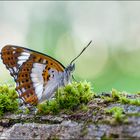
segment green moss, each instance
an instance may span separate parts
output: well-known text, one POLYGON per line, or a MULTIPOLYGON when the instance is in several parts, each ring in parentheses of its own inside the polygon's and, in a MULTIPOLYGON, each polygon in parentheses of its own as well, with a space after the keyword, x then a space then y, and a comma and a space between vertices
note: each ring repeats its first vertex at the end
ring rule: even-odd
POLYGON ((121 95, 122 94, 115 89, 112 89, 112 98, 115 100, 113 101, 118 100, 119 100, 121 95))
POLYGON ((110 103, 110 102, 114 102, 114 99, 111 97, 107 97, 103 96, 100 98, 103 98, 105 102, 110 103))
POLYGON ((136 113, 127 113, 127 116, 133 116, 140 117, 140 113, 138 112, 136 113))
POLYGON ((94 112, 92 113, 94 117, 95 116, 97 115, 97 112, 94 112))
POLYGON ((110 109, 105 110, 107 111, 105 112, 112 114, 114 119, 115 119, 115 122, 123 122, 125 115, 123 114, 124 110, 123 108, 119 107, 114 107, 110 109))
POLYGON ((44 103, 40 104, 37 106, 38 110, 38 112, 36 113, 43 114, 57 114, 59 111, 60 110, 59 105, 55 99, 49 101, 47 101, 44 103))
POLYGON ((23 110, 19 109, 13 113, 18 114, 22 114, 23 112, 23 110))
POLYGON ((131 99, 127 97, 127 93, 124 94, 123 92, 120 92, 115 89, 112 89, 112 91, 110 95, 110 97, 102 96, 103 99, 107 102, 114 102, 118 103, 116 102, 123 104, 127 104, 140 106, 140 98, 138 97, 135 99, 131 99))
POLYGON ((140 106, 140 99, 130 99, 130 104, 135 105, 136 105, 140 106))
POLYGON ((30 110, 27 108, 26 107, 24 114, 30 114, 30 110))
POLYGON ((83 106, 83 110, 87 110, 86 106, 85 105, 91 100, 92 100, 94 95, 92 91, 91 92, 91 87, 89 83, 85 81, 86 82, 82 82, 76 83, 78 82, 74 82, 71 84, 69 84, 64 87, 59 88, 55 95, 55 99, 48 101, 47 101, 44 103, 38 105, 38 113, 44 114, 48 114, 53 113, 51 114, 56 114, 63 110, 63 111, 68 112, 74 111, 75 110, 81 107, 82 108, 83 106))
POLYGON ((107 102, 115 102, 119 101, 121 95, 122 94, 115 89, 112 89, 110 96, 102 96, 103 99, 107 102))
POLYGON ((81 111, 87 112, 89 109, 89 107, 85 104, 81 104, 79 108, 81 111))
POLYGON ((128 104, 133 105, 140 106, 140 98, 132 99, 130 99, 124 96, 120 96, 119 102, 123 104, 128 104))
POLYGON ((130 99, 126 98, 128 97, 123 96, 121 98, 120 96, 119 102, 123 104, 130 104, 130 99))
POLYGON ((101 140, 114 140, 112 138, 105 135, 104 134, 101 138, 101 140))
POLYGON ((0 88, 0 115, 1 117, 4 113, 9 112, 13 112, 18 110, 18 102, 17 97, 18 97, 16 92, 13 87, 11 87, 7 85, 1 85, 0 88))

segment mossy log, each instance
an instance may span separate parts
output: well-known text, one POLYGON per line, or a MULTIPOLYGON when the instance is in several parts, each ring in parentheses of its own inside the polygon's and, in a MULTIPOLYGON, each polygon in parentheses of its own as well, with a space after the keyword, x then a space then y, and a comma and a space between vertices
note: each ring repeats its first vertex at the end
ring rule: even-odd
MULTIPOLYGON (((125 92, 119 92, 113 89, 111 92, 105 93, 107 92, 99 93, 92 93, 90 89, 86 92, 82 88, 88 87, 84 86, 81 86, 78 91, 84 91, 86 93, 91 93, 92 95, 85 96, 87 100, 82 100, 75 105, 76 104, 71 104, 65 107, 63 103, 61 107, 58 102, 56 102, 59 107, 59 111, 57 112, 52 108, 55 107, 56 109, 56 104, 54 105, 45 103, 42 107, 46 106, 45 109, 49 109, 49 111, 42 110, 44 111, 35 114, 22 112, 17 114, 17 111, 13 112, 3 112, 3 115, 1 115, 0 124, 0 138, 7 139, 16 139, 20 138, 27 139, 115 139, 113 138, 122 139, 127 139, 134 138, 140 139, 140 97, 140 93, 133 94, 129 94, 125 92)), ((64 90, 69 98, 69 96, 66 91, 67 91, 73 94, 79 101, 79 96, 84 95, 77 93, 77 89, 72 90, 74 86, 70 86, 66 89, 61 89, 60 93, 64 95, 64 90)))

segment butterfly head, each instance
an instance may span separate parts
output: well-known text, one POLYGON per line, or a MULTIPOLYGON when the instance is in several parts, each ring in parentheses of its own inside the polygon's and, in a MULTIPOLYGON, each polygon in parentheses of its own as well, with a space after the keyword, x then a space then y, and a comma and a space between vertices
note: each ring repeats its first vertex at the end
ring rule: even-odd
POLYGON ((64 82, 63 80, 64 85, 68 84, 69 83, 72 76, 72 74, 75 69, 75 63, 73 63, 86 49, 91 43, 92 42, 91 40, 85 48, 83 48, 83 50, 79 53, 80 54, 76 56, 65 69, 64 74, 64 82))
POLYGON ((66 67, 64 73, 64 85, 68 84, 70 81, 72 74, 75 69, 75 65, 76 64, 72 63, 66 67))
POLYGON ((66 69, 65 69, 67 72, 72 73, 75 69, 75 63, 70 63, 72 64, 68 65, 66 69))

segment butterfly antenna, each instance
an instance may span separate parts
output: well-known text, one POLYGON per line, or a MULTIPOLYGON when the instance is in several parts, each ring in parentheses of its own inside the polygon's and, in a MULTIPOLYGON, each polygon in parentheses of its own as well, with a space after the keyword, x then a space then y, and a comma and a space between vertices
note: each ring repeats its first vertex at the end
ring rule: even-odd
POLYGON ((86 47, 85 46, 81 52, 80 52, 78 56, 73 59, 70 63, 71 64, 84 52, 90 45, 92 42, 92 40, 91 40, 86 47))

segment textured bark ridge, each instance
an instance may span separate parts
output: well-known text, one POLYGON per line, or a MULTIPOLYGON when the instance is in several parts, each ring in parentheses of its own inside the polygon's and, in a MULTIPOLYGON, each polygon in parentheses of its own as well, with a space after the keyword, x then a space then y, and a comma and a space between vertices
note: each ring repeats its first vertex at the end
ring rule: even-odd
MULTIPOLYGON (((109 93, 103 93, 95 97, 87 104, 87 108, 83 110, 78 110, 68 114, 64 113, 60 113, 57 115, 45 115, 17 114, 19 115, 11 114, 6 114, 1 118, 0 123, 0 138, 7 139, 21 139, 19 138, 26 139, 98 139, 115 138, 119 139, 130 138, 135 138, 140 139, 140 111, 139 100, 134 102, 129 102, 124 99, 118 98, 117 96, 113 96, 109 93)), ((140 95, 129 95, 128 99, 135 99, 135 97, 140 95)))

